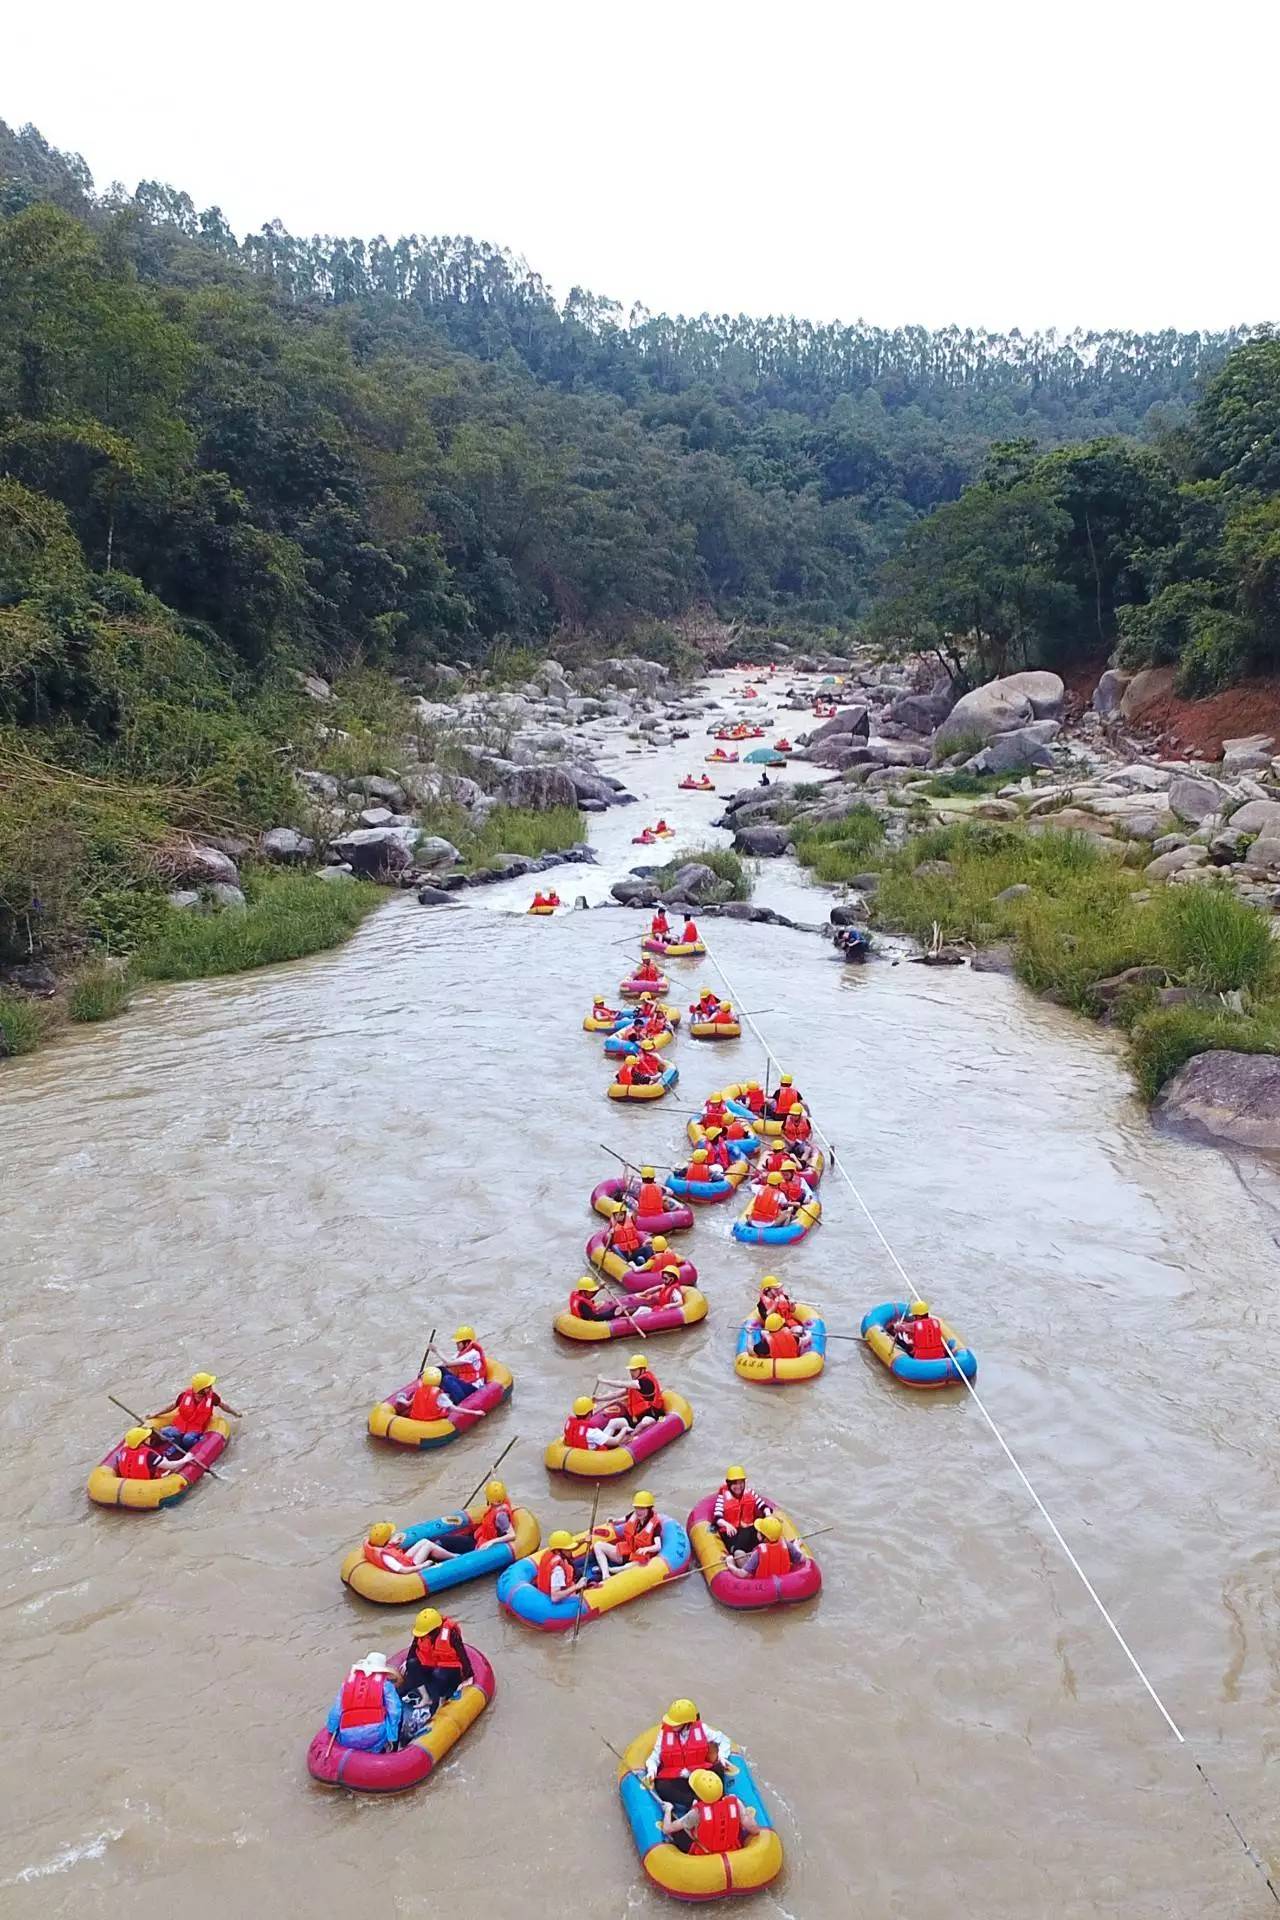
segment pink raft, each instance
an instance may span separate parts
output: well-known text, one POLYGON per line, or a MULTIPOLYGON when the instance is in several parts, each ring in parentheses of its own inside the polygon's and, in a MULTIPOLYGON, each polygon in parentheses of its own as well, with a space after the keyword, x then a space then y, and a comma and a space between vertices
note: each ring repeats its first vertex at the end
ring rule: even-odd
MULTIPOLYGON (((723 1562, 723 1543, 711 1527, 716 1497, 713 1493, 700 1501, 689 1514, 687 1526, 696 1558, 705 1575, 710 1592, 722 1604, 738 1610, 757 1610, 804 1601, 816 1595, 822 1587, 822 1576, 817 1562, 811 1557, 800 1567, 780 1576, 747 1577, 730 1564, 723 1562)), ((785 1532, 794 1538, 794 1530, 786 1523, 785 1532)))
MULTIPOLYGON (((315 1735, 307 1751, 307 1767, 312 1778, 327 1786, 343 1786, 357 1791, 388 1793, 409 1789, 423 1782, 494 1697, 496 1682, 491 1664, 476 1648, 467 1645, 475 1680, 463 1686, 461 1700, 444 1702, 425 1733, 396 1751, 374 1753, 341 1746, 323 1726, 315 1735)), ((406 1647, 391 1657, 394 1665, 402 1668, 410 1650, 406 1647)))
MULTIPOLYGON (((664 1235, 691 1229, 693 1225, 693 1213, 689 1206, 681 1204, 663 1212, 644 1215, 632 1212, 639 1231, 649 1237, 655 1234, 664 1235)), ((599 1213, 608 1213, 607 1203, 625 1198, 633 1202, 639 1190, 638 1180, 621 1177, 611 1177, 600 1181, 591 1193, 591 1206, 599 1213)))
MULTIPOLYGON (((586 1245, 586 1256, 592 1266, 605 1274, 629 1293, 642 1292, 662 1284, 664 1276, 652 1270, 646 1271, 630 1266, 618 1254, 604 1252, 606 1232, 603 1230, 590 1238, 586 1245)), ((682 1286, 696 1286, 698 1277, 697 1269, 691 1261, 681 1260, 676 1277, 677 1283, 682 1286)))
POLYGON ((670 984, 668 977, 660 973, 656 980, 632 976, 620 982, 619 992, 624 999, 639 1000, 647 993, 659 997, 669 992, 670 984))

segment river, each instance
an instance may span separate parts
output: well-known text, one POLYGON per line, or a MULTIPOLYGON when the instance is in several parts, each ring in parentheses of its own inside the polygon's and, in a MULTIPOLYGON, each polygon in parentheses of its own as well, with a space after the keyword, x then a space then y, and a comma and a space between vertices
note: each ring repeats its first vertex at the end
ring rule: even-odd
MULTIPOLYGON (((682 1517, 734 1456, 805 1525, 838 1524, 820 1543, 826 1589, 813 1606, 758 1618, 721 1611, 694 1577, 591 1626, 574 1645, 499 1617, 490 1586, 461 1588, 455 1609, 499 1673, 496 1702, 427 1788, 380 1802, 332 1795, 308 1781, 304 1749, 351 1657, 403 1643, 405 1612, 370 1608, 340 1587, 338 1560, 381 1513, 406 1522, 454 1507, 513 1434, 507 1484, 550 1526, 587 1519, 590 1487, 545 1473, 540 1454, 599 1358, 554 1340, 549 1320, 582 1267, 590 1187, 611 1166, 598 1142, 669 1162, 683 1146, 681 1113, 607 1105, 600 1045, 579 1029, 592 990, 616 986, 633 917, 607 911, 526 918, 527 880, 434 911, 394 900, 341 950, 264 973, 148 992, 118 1024, 86 1029, 0 1073, 7 1304, 0 1378, 5 1457, 0 1585, 8 1663, 0 1880, 6 1913, 39 1916, 301 1914, 658 1916, 669 1904, 645 1882, 616 1799, 611 1754, 682 1692, 748 1747, 784 1835, 787 1870, 755 1909, 800 1920, 1164 1916, 1225 1920, 1270 1910, 1270 1898, 964 1393, 912 1396, 854 1343, 836 1343, 821 1382, 789 1393, 752 1389, 732 1374, 733 1335, 767 1263, 728 1238, 734 1207, 708 1210, 685 1240, 713 1303, 705 1324, 653 1344, 659 1374, 693 1401, 695 1430, 643 1469, 662 1506, 682 1517), (245 1414, 223 1472, 162 1517, 90 1508, 83 1479, 122 1427, 106 1392, 148 1410, 193 1368, 210 1367, 245 1414), (368 1405, 410 1373, 430 1330, 464 1318, 517 1374, 515 1398, 470 1440, 405 1458, 365 1438, 368 1405)), ((1280 1356, 1271 1306, 1276 1190, 1270 1172, 1152 1132, 1109 1039, 993 975, 880 963, 845 971, 812 934, 710 921, 711 940, 920 1286, 978 1351, 984 1399, 1226 1799, 1265 1852, 1277 1835, 1263 1768, 1274 1751, 1277 1652, 1271 1404, 1280 1356)), ((822 1227, 774 1263, 844 1334, 895 1287, 854 1197, 828 1174, 822 1227)), ((556 875, 567 897, 597 897, 637 857, 629 837, 660 810, 698 839, 718 803, 673 789, 707 747, 693 741, 617 760, 645 803, 591 820, 602 866, 556 875)), ((763 1066, 754 1041, 710 1052, 684 1038, 675 1051, 689 1099, 763 1066)), ((820 917, 827 900, 785 864, 767 867, 760 898, 820 917)))

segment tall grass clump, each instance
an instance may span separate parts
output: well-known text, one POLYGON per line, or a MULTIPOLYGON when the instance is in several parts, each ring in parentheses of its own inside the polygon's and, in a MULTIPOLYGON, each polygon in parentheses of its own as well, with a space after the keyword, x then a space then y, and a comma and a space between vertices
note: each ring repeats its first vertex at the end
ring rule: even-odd
POLYGON ((1183 984, 1216 994, 1241 989, 1257 999, 1280 983, 1277 946, 1271 935, 1269 921, 1225 887, 1197 884, 1168 887, 1153 904, 1150 914, 1160 955, 1183 984))
POLYGON ((1134 1072, 1140 1093, 1150 1102, 1168 1080, 1192 1057, 1205 1051, 1224 1049, 1254 1053, 1280 1053, 1280 1010, 1269 1006, 1256 1015, 1235 1015, 1222 1008, 1185 1006, 1152 1010, 1135 1021, 1130 1034, 1134 1072))
POLYGON ((838 820, 798 827, 793 841, 796 858, 822 882, 829 884, 846 883, 866 868, 868 859, 882 847, 884 831, 880 818, 870 806, 860 805, 838 820))
POLYGON ((704 865, 715 873, 720 884, 715 897, 720 900, 745 900, 749 898, 753 887, 752 871, 739 855, 731 849, 719 847, 692 847, 681 851, 653 873, 654 884, 661 890, 671 885, 680 867, 693 863, 704 865))
POLYGON ((157 980, 187 980, 236 972, 304 956, 340 944, 387 895, 368 881, 327 882, 312 874, 264 876, 246 884, 253 894, 248 907, 209 914, 174 913, 162 931, 137 951, 134 967, 140 976, 157 980))
POLYGON ((131 985, 128 974, 123 968, 98 965, 85 970, 75 981, 68 996, 68 1016, 75 1023, 93 1023, 110 1019, 125 1011, 128 1005, 131 985))
POLYGON ((462 838, 454 840, 468 864, 479 867, 503 852, 534 857, 565 850, 581 841, 585 832, 583 815, 574 807, 557 807, 541 810, 500 806, 494 809, 480 829, 462 827, 462 838))
POLYGON ((34 1051, 40 1043, 44 1029, 44 1023, 38 1008, 32 1003, 19 997, 0 993, 0 1040, 4 1041, 0 1051, 14 1056, 34 1051))

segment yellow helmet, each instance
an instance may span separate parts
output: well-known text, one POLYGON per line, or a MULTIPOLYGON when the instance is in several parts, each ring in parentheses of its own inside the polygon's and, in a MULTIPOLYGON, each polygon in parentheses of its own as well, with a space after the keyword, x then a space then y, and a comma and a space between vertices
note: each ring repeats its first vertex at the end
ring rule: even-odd
POLYGON ((761 1286, 761 1291, 770 1290, 780 1290, 780 1283, 775 1275, 769 1274, 762 1279, 761 1286))
POLYGON ((213 1387, 216 1383, 216 1376, 207 1372, 197 1372, 192 1376, 190 1385, 193 1392, 201 1392, 213 1387))
POLYGON ((416 1637, 435 1631, 442 1625, 443 1617, 439 1610, 433 1607, 428 1607, 421 1610, 416 1617, 413 1624, 413 1633, 416 1637))
POLYGON ((376 1547, 385 1545, 390 1541, 395 1530, 393 1523, 386 1521, 381 1521, 370 1526, 368 1533, 368 1543, 376 1547))
POLYGON ((767 1331, 775 1333, 783 1329, 785 1323, 782 1315, 776 1312, 770 1312, 766 1317, 764 1324, 767 1331))
POLYGON ((456 1342, 470 1341, 475 1339, 475 1329, 467 1323, 455 1328, 454 1338, 456 1342))
POLYGON ((655 1504, 655 1497, 649 1490, 640 1490, 633 1496, 632 1505, 633 1509, 644 1508, 653 1508, 655 1504))
POLYGON ((734 1463, 725 1469, 725 1484, 731 1484, 736 1481, 746 1481, 746 1471, 744 1467, 734 1463))
POLYGON ((654 998, 653 992, 642 992, 641 999, 642 1004, 647 1004, 652 1002, 654 998))
POLYGON ((791 1074, 782 1074, 780 1077, 780 1084, 784 1086, 789 1086, 793 1083, 791 1074))
POLYGON ((707 1158, 706 1149, 699 1148, 695 1150, 692 1156, 692 1160, 694 1164, 704 1164, 707 1158))
POLYGON ((442 1372, 438 1366, 432 1365, 424 1368, 420 1377, 423 1384, 434 1387, 440 1386, 442 1381, 442 1372))
POLYGON ((927 1302, 920 1300, 916 1300, 912 1305, 910 1309, 911 1317, 922 1317, 928 1315, 929 1309, 927 1302))
POLYGON ((150 1429, 146 1427, 136 1426, 129 1429, 124 1436, 124 1444, 132 1448, 136 1448, 145 1444, 149 1440, 150 1429))
POLYGON ((644 1354, 637 1354, 632 1356, 628 1362, 628 1371, 644 1370, 647 1366, 647 1362, 644 1354))
POLYGON ((781 1520, 775 1515, 764 1515, 756 1523, 757 1531, 767 1540, 775 1542, 781 1538, 783 1529, 781 1520))
POLYGON ((572 1410, 574 1415, 579 1418, 588 1417, 594 1410, 594 1402, 589 1396, 580 1396, 574 1400, 572 1410))
POLYGON ((681 1726, 693 1724, 698 1718, 698 1711, 693 1701, 687 1698, 681 1698, 672 1702, 664 1717, 664 1723, 671 1726, 681 1726))
POLYGON ((493 1479, 486 1484, 484 1491, 485 1501, 490 1505, 504 1501, 508 1495, 504 1481, 493 1479))
POLYGON ((722 1003, 722 1010, 727 1013, 732 1013, 733 1009, 731 1003, 726 1001, 722 1003))
POLYGON ((691 1771, 689 1778, 689 1785, 698 1799, 705 1803, 715 1803, 723 1796, 724 1788, 720 1775, 709 1769, 699 1768, 691 1771))
POLYGON ((613 1200, 610 1205, 610 1212, 614 1215, 625 1214, 627 1210, 623 1201, 619 1200, 613 1200))
POLYGON ((583 1275, 578 1282, 578 1290, 592 1295, 600 1290, 600 1283, 593 1276, 583 1275))
POLYGON ((645 1166, 640 1169, 641 1178, 647 1181, 653 1181, 656 1177, 656 1172, 654 1168, 645 1166))
POLYGON ((775 1187, 782 1184, 782 1176, 780 1172, 771 1172, 767 1177, 767 1185, 775 1187))
POLYGON ((721 1127, 713 1124, 704 1129, 705 1137, 714 1140, 719 1138, 724 1130, 721 1127))
POLYGON ((668 1242, 665 1236, 661 1235, 655 1235, 652 1242, 653 1250, 660 1253, 665 1252, 668 1248, 668 1242))
POLYGON ((799 1164, 794 1158, 788 1157, 783 1161, 782 1171, 799 1171, 799 1164))
POLYGON ((553 1550, 560 1551, 569 1551, 573 1544, 573 1537, 569 1532, 563 1529, 558 1529, 551 1533, 548 1540, 548 1547, 553 1550))

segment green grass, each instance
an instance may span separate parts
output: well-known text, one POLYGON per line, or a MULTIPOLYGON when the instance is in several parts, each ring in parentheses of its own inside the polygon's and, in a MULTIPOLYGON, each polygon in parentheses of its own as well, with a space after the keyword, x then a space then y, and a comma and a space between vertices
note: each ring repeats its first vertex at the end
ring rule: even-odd
POLYGON ((924 795, 943 800, 954 797, 970 797, 991 794, 1019 777, 1019 773, 978 774, 959 769, 939 774, 929 780, 922 790, 924 795))
POLYGON ((721 884, 714 897, 720 900, 747 900, 750 896, 753 884, 751 871, 739 855, 729 848, 700 846, 682 850, 655 872, 654 881, 661 891, 671 884, 677 871, 683 866, 695 862, 706 866, 714 872, 721 884))
POLYGON ((129 975, 123 969, 97 965, 89 968, 78 977, 71 989, 68 999, 68 1015, 73 1022, 92 1023, 110 1019, 127 1009, 131 985, 129 975))
POLYGON ((1252 1015, 1235 1015, 1221 1008, 1186 1006, 1149 1011, 1135 1022, 1130 1035, 1135 1076, 1140 1091, 1148 1101, 1153 1100, 1167 1080, 1195 1055, 1208 1050, 1225 1049, 1253 1053, 1280 1053, 1280 1009, 1273 1004, 1252 1015))
POLYGON ((1158 944, 1182 982, 1214 994, 1240 989, 1259 999, 1280 985, 1280 952, 1264 916, 1225 889, 1203 885, 1170 887, 1159 895, 1150 912, 1158 927, 1158 944))
POLYGON ((543 811, 522 808, 496 807, 482 826, 476 829, 463 807, 443 804, 418 812, 424 834, 442 836, 458 847, 462 866, 469 871, 489 866, 501 852, 537 858, 546 853, 563 851, 582 840, 585 832, 583 815, 575 808, 559 807, 543 811))
POLYGON ((386 896, 385 891, 367 882, 326 882, 313 875, 267 875, 245 882, 251 898, 247 908, 206 915, 194 912, 174 913, 163 931, 137 951, 135 966, 139 976, 159 980, 188 980, 237 972, 310 954, 340 944, 386 896))
POLYGON ((794 836, 795 857, 821 881, 830 884, 846 883, 867 868, 868 860, 881 849, 884 837, 883 824, 870 806, 860 805, 839 820, 801 827, 794 836))
POLYGON ((960 729, 953 735, 945 737, 934 749, 936 758, 950 758, 958 754, 966 758, 976 755, 988 744, 987 739, 983 732, 977 729, 960 729))
POLYGON ((0 1034, 3 1038, 5 1052, 16 1056, 34 1051, 43 1037, 44 1021, 35 1003, 19 997, 0 993, 0 1034))

